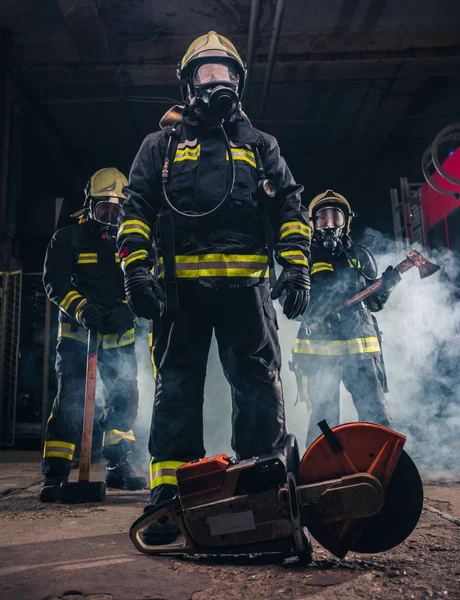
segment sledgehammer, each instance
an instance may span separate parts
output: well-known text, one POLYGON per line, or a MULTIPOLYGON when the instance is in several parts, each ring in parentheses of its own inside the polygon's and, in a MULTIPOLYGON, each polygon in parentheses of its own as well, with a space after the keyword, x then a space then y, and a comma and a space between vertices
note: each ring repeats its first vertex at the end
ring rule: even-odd
POLYGON ((90 482, 90 468, 95 402, 97 367, 97 357, 98 335, 97 331, 89 331, 88 337, 85 400, 79 468, 78 482, 67 483, 61 484, 61 503, 70 503, 101 502, 105 499, 106 491, 106 486, 105 482, 90 482))

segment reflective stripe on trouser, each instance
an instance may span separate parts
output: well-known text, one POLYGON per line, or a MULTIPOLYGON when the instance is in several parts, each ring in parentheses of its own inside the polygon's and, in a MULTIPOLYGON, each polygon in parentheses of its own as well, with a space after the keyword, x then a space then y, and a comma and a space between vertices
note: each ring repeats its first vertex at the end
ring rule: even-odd
MULTIPOLYGON (((85 398, 86 357, 86 344, 72 338, 61 337, 58 341, 56 352, 57 393, 46 429, 46 442, 62 441, 73 446, 80 442, 85 398)), ((100 344, 98 350, 98 370, 101 378, 103 395, 105 400, 104 408, 99 418, 99 428, 108 432, 131 432, 136 410, 135 402, 137 391, 137 370, 134 344, 108 349, 100 344)), ((60 475, 67 475, 70 470, 70 460, 62 460, 62 457, 45 454, 43 461, 43 474, 60 475)))
POLYGON ((161 485, 172 485, 177 486, 177 482, 176 469, 186 463, 179 461, 164 461, 156 462, 153 456, 150 462, 150 489, 153 489, 161 485))
POLYGON ((43 456, 45 458, 58 458, 65 459, 71 461, 76 448, 75 444, 63 441, 51 440, 45 441, 43 456))
POLYGON ((114 430, 104 431, 103 438, 103 447, 105 447, 118 444, 122 440, 131 441, 135 442, 135 437, 133 431, 131 430, 124 432, 116 429, 112 429, 114 430))
POLYGON ((364 353, 379 353, 381 349, 379 341, 375 335, 371 337, 350 339, 348 340, 317 340, 297 338, 293 352, 296 353, 323 356, 340 356, 364 353))
MULTIPOLYGON (((131 328, 118 338, 118 334, 108 334, 98 335, 98 344, 102 346, 105 349, 121 347, 135 343, 135 333, 134 328, 131 328)), ((73 326, 69 323, 61 323, 60 321, 58 328, 58 338, 66 338, 78 341, 87 344, 88 333, 85 328, 78 326, 73 326)))
MULTIPOLYGON (((222 254, 202 254, 200 255, 176 255, 175 259, 176 263, 176 278, 193 279, 212 277, 233 277, 256 278, 269 278, 268 257, 264 255, 222 254)), ((159 277, 164 277, 163 257, 160 257, 159 264, 159 277)))
POLYGON ((178 281, 180 309, 174 314, 174 327, 171 316, 166 312, 162 322, 161 333, 153 351, 157 370, 155 392, 155 408, 153 412, 149 451, 159 461, 174 460, 189 461, 204 456, 203 433, 203 408, 204 386, 209 349, 214 330, 219 349, 219 354, 223 369, 231 388, 233 410, 232 419, 233 430, 232 446, 238 458, 247 458, 272 451, 283 443, 285 435, 284 406, 280 376, 280 351, 277 333, 276 314, 267 285, 218 289, 201 285, 197 282, 178 281))
POLYGON ((342 381, 346 389, 351 395, 360 421, 373 422, 386 426, 391 426, 391 420, 383 388, 381 354, 372 354, 362 357, 356 355, 336 357, 332 356, 316 356, 297 354, 292 358, 306 380, 308 397, 311 403, 312 411, 311 418, 308 424, 307 446, 317 438, 321 433, 317 425, 319 421, 326 419, 331 427, 338 425, 342 419, 340 417, 340 385, 342 381))

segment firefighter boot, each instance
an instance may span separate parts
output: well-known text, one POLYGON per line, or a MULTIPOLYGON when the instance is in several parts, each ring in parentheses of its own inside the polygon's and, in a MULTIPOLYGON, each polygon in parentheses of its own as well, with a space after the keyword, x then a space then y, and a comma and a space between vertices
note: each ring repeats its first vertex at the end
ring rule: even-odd
POLYGON ((62 483, 68 483, 68 476, 53 476, 47 475, 44 484, 41 488, 39 494, 39 498, 41 502, 55 502, 60 500, 61 493, 61 489, 60 487, 62 483))
MULTIPOLYGON (((145 544, 152 546, 165 545, 170 544, 176 541, 180 535, 180 531, 176 525, 171 522, 168 518, 164 517, 163 518, 144 529, 141 534, 145 544)), ((144 513, 152 511, 161 504, 170 500, 176 496, 177 492, 177 487, 167 484, 158 486, 151 490, 151 505, 144 507, 144 513)))
POLYGON ((105 477, 105 481, 108 488, 130 490, 139 490, 146 488, 146 479, 136 474, 129 460, 130 448, 129 449, 130 442, 126 442, 124 439, 116 444, 103 449, 103 455, 105 459, 106 472, 105 477))

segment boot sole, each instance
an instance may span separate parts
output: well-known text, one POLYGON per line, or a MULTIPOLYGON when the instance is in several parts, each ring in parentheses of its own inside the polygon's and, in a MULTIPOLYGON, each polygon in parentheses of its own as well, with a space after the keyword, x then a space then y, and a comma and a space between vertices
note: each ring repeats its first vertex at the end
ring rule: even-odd
POLYGON ((106 487, 112 489, 116 489, 134 491, 146 489, 146 482, 142 485, 129 485, 121 483, 111 483, 110 481, 106 481, 106 487))

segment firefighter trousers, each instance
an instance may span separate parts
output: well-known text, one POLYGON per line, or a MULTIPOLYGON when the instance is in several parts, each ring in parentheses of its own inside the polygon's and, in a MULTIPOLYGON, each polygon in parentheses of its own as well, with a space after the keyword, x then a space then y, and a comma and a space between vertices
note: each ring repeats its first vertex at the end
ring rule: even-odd
MULTIPOLYGON (((80 327, 78 334, 74 333, 75 338, 79 334, 82 339, 58 338, 56 354, 57 393, 46 428, 44 453, 42 467, 43 474, 50 476, 68 475, 75 449, 81 438, 85 398, 86 366, 87 345, 85 342, 86 332, 80 327)), ((135 441, 132 426, 136 417, 138 393, 137 382, 137 368, 134 345, 134 337, 128 345, 112 347, 113 341, 109 344, 104 344, 104 338, 99 339, 98 354, 98 371, 101 379, 105 406, 98 424, 104 432, 103 443, 103 451, 113 452, 120 440, 135 441)))
MULTIPOLYGON (((156 387, 149 448, 151 456, 151 489, 176 485, 175 470, 181 463, 205 456, 203 433, 203 410, 204 388, 208 357, 213 331, 216 335, 220 360, 232 394, 232 446, 238 458, 243 459, 269 452, 283 444, 286 432, 283 395, 280 377, 281 356, 277 331, 276 313, 271 299, 268 284, 252 287, 217 289, 203 286, 196 282, 179 282, 179 308, 175 315, 165 314, 159 339, 153 351, 153 356, 156 369, 156 387)), ((169 497, 158 490, 159 494, 151 496, 157 502, 169 497)))
POLYGON ((340 423, 340 383, 343 382, 345 388, 351 395, 360 421, 372 422, 387 426, 391 426, 391 420, 384 392, 380 360, 380 353, 364 357, 350 356, 329 357, 313 355, 301 356, 294 356, 302 374, 306 376, 306 390, 299 390, 299 396, 310 404, 311 414, 308 430, 306 446, 308 447, 321 433, 317 425, 319 421, 325 419, 332 428, 340 423))

